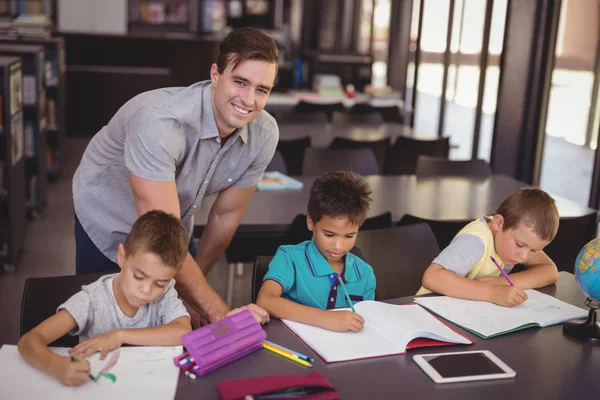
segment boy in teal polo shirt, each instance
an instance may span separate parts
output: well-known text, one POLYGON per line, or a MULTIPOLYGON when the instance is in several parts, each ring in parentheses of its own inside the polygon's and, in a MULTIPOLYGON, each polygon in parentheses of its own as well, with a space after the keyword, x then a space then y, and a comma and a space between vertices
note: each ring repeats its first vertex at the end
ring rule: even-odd
POLYGON ((257 304, 275 317, 304 323, 339 332, 363 330, 364 320, 359 314, 349 311, 341 311, 331 312, 326 310, 351 306, 344 295, 344 287, 353 303, 363 300, 374 300, 376 281, 372 268, 360 258, 349 252, 354 247, 359 227, 365 220, 369 205, 371 191, 367 182, 357 174, 347 171, 339 171, 322 174, 315 180, 311 189, 308 207, 307 226, 313 233, 313 239, 296 245, 285 245, 280 247, 270 264, 257 298, 257 304))

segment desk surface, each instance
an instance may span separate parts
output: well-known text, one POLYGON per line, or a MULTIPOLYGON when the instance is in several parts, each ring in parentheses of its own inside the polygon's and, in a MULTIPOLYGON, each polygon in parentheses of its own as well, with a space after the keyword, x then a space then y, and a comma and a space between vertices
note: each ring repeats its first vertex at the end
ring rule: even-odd
POLYGON ((373 97, 363 93, 357 92, 354 98, 350 99, 344 95, 320 95, 315 92, 303 92, 298 92, 276 93, 271 93, 267 101, 265 108, 268 110, 278 110, 291 109, 301 101, 305 101, 310 103, 326 105, 327 104, 342 103, 344 106, 349 108, 359 103, 365 103, 375 107, 403 107, 405 102, 400 98, 373 97))
MULTIPOLYGON (((432 178, 418 178, 412 174, 405 176, 366 176, 373 193, 369 216, 374 216, 388 211, 392 212, 393 222, 397 221, 405 214, 433 220, 471 220, 483 215, 493 213, 504 199, 517 189, 528 185, 502 175, 497 175, 487 178, 442 177, 432 178)), ((265 232, 283 234, 295 216, 306 213, 310 189, 315 177, 294 177, 305 184, 301 190, 256 192, 251 199, 237 232, 265 232)), ((581 216, 595 211, 565 198, 554 196, 561 217, 581 216)), ((195 214, 195 225, 198 230, 205 225, 216 195, 205 198, 195 214)))
MULTIPOLYGON (((597 399, 600 386, 598 375, 600 368, 600 347, 582 343, 564 336, 561 325, 544 328, 532 328, 486 340, 474 336, 463 330, 458 330, 477 341, 471 346, 452 346, 411 350, 404 355, 332 364, 326 364, 278 320, 273 320, 265 327, 268 339, 312 357, 316 360, 314 369, 328 378, 343 399, 391 398, 454 399, 571 399, 597 399), (490 350, 517 372, 515 379, 447 384, 434 384, 412 359, 412 355, 436 352, 449 352, 484 349, 490 350)), ((218 399, 217 381, 290 373, 306 374, 312 371, 266 351, 261 350, 204 377, 191 380, 180 374, 176 398, 185 399, 199 396, 204 399, 218 399)), ((573 274, 560 272, 558 285, 540 290, 564 301, 583 307, 584 297, 578 289, 573 274)), ((405 304, 413 301, 413 296, 389 301, 395 304, 405 304)))

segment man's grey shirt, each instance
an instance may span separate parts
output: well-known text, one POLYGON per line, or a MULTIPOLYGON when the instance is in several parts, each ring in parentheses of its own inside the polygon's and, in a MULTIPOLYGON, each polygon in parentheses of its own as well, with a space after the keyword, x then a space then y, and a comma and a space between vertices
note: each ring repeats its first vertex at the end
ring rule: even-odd
POLYGON ((116 301, 113 288, 113 281, 118 274, 104 275, 98 280, 88 285, 84 285, 81 291, 75 294, 64 303, 58 307, 57 312, 63 309, 67 311, 77 323, 77 327, 70 334, 79 335, 81 342, 107 332, 124 329, 155 327, 167 324, 181 317, 191 317, 180 299, 174 287, 175 283, 174 279, 169 282, 161 294, 151 302, 140 307, 135 316, 129 317, 123 313, 116 301))
POLYGON ((116 262, 118 244, 124 241, 138 215, 130 181, 129 174, 148 180, 162 182, 176 181, 182 221, 191 235, 194 213, 204 196, 219 192, 229 187, 245 188, 257 185, 276 149, 279 133, 275 119, 265 111, 243 128, 239 129, 222 147, 212 109, 211 81, 203 81, 188 87, 165 88, 143 93, 128 101, 102 129, 91 139, 73 179, 73 191, 75 211, 80 223, 96 247, 111 260, 116 262))

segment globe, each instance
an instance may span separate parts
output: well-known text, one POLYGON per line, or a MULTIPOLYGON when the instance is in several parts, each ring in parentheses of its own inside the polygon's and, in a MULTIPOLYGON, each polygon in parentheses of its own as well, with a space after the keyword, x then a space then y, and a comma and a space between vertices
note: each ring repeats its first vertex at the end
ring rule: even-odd
POLYGON ((600 302, 600 238, 596 238, 585 245, 580 251, 576 259, 574 272, 577 284, 582 292, 589 298, 598 302, 600 302))
POLYGON ((600 238, 596 238, 587 243, 579 252, 575 262, 574 271, 577 285, 580 289, 587 297, 586 304, 590 309, 588 317, 585 322, 575 321, 566 322, 563 326, 563 332, 576 339, 600 343, 600 326, 597 322, 596 310, 600 308, 600 238))

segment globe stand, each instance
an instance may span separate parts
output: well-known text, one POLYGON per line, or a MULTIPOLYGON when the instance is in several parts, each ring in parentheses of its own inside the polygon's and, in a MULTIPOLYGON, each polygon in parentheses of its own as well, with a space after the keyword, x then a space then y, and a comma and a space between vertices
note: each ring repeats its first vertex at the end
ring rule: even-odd
POLYGON ((600 307, 600 303, 599 303, 588 298, 585 303, 590 309, 586 322, 574 321, 569 321, 563 324, 563 333, 580 340, 590 341, 596 343, 600 343, 600 326, 597 322, 597 317, 596 312, 600 307))

